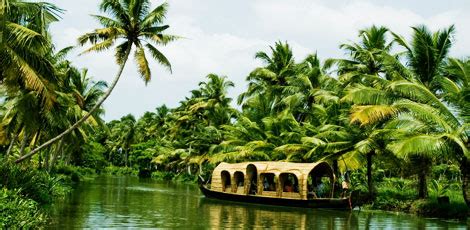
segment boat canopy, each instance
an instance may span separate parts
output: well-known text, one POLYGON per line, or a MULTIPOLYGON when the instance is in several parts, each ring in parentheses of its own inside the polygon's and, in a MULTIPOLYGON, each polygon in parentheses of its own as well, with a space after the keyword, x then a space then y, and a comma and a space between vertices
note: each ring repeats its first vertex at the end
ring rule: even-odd
MULTIPOLYGON (((253 194, 265 196, 289 197, 297 199, 307 199, 309 188, 308 183, 312 184, 312 179, 325 177, 329 178, 332 186, 335 178, 332 168, 327 162, 305 163, 279 162, 265 161, 264 162, 220 163, 213 171, 211 182, 211 189, 216 191, 237 193, 240 194, 253 194), (288 178, 296 183, 296 191, 283 190, 284 186, 290 186, 291 182, 284 183, 288 178), (272 189, 263 190, 263 181, 273 181, 275 185, 272 189), (251 193, 253 187, 255 191, 251 193), (309 177, 311 178, 309 183, 309 177)), ((332 197, 332 189, 331 194, 332 197)))

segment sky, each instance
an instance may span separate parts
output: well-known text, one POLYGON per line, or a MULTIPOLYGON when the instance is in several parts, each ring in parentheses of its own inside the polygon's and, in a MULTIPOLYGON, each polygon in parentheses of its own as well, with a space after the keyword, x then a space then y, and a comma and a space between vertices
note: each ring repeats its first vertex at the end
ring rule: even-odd
MULTIPOLYGON (((170 107, 176 107, 210 73, 226 76, 235 83, 235 87, 229 90, 229 97, 235 98, 246 89, 247 83, 245 79, 251 70, 263 64, 253 58, 257 51, 269 52, 269 46, 278 41, 287 41, 292 47, 296 60, 299 61, 309 54, 317 52, 321 59, 344 57, 344 52, 338 48, 340 44, 357 41, 358 31, 374 24, 385 26, 408 39, 412 31, 411 27, 424 24, 434 31, 454 24, 456 28, 455 42, 450 55, 457 57, 465 57, 470 55, 470 2, 466 0, 373 0, 241 0, 235 1, 213 0, 168 0, 169 6, 166 23, 171 26, 166 32, 184 37, 160 49, 168 58, 172 64, 173 72, 169 72, 155 62, 151 62, 152 80, 147 85, 141 80, 135 67, 135 61, 131 57, 120 81, 109 98, 104 103, 106 113, 104 117, 106 121, 117 119, 130 113, 138 117, 147 111, 154 111, 156 107, 165 104, 170 107)), ((61 20, 50 27, 57 48, 75 45, 79 36, 101 26, 89 15, 101 14, 98 9, 99 0, 48 0, 65 10, 61 20)), ((118 68, 114 60, 113 50, 97 53, 78 55, 84 48, 79 47, 68 57, 80 68, 87 68, 94 79, 110 82, 114 78, 118 68)), ((154 7, 164 2, 151 0, 154 7)))

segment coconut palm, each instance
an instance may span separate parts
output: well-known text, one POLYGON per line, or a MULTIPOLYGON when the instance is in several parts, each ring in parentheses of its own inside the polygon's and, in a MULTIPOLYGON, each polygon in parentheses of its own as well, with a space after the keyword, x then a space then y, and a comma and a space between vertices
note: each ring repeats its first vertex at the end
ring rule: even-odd
POLYGON ((372 84, 379 78, 383 76, 385 71, 384 55, 387 55, 394 43, 393 41, 389 41, 388 36, 389 30, 385 27, 379 27, 373 26, 359 31, 359 37, 360 39, 359 43, 345 44, 340 45, 340 48, 344 50, 350 58, 346 59, 328 59, 325 64, 328 67, 332 65, 337 65, 337 71, 340 80, 345 86, 356 83, 368 84, 368 85, 372 84))
POLYGON ((339 94, 341 86, 337 80, 327 75, 321 66, 317 54, 307 55, 304 61, 296 65, 295 70, 295 75, 287 77, 287 81, 286 86, 283 87, 283 98, 281 102, 282 105, 292 111, 298 122, 308 122, 320 125, 325 122, 326 115, 333 115, 328 113, 329 109, 339 102, 339 94))
POLYGON ((52 46, 47 34, 47 29, 50 23, 57 21, 62 10, 52 4, 44 2, 29 2, 21 0, 5 0, 0 2, 0 57, 0 81, 6 86, 9 91, 15 92, 18 88, 35 91, 39 93, 42 97, 42 103, 50 107, 54 101, 54 90, 50 83, 56 80, 53 67, 46 55, 51 52, 52 46))
POLYGON ((446 65, 446 61, 451 47, 453 43, 453 39, 455 31, 455 27, 453 25, 445 29, 437 31, 433 33, 425 26, 412 27, 414 33, 410 44, 402 37, 394 33, 393 32, 395 42, 405 49, 405 53, 406 59, 409 69, 413 74, 403 74, 407 77, 419 81, 434 92, 439 89, 439 77, 443 75, 444 68, 446 65))
MULTIPOLYGON (((465 144, 467 141, 467 126, 457 115, 462 112, 454 113, 452 108, 445 103, 422 83, 403 80, 390 82, 383 90, 372 90, 366 87, 357 88, 348 92, 347 98, 351 99, 356 104, 353 108, 351 119, 360 123, 363 125, 374 124, 378 122, 389 121, 384 128, 392 132, 388 136, 389 142, 386 148, 398 156, 404 159, 412 159, 424 162, 428 162, 428 164, 423 166, 429 167, 429 160, 445 153, 445 157, 456 159, 463 164, 468 154, 468 148, 465 144)), ((427 193, 426 186, 426 173, 427 167, 420 171, 419 177, 420 181, 419 192, 420 197, 425 197, 427 193)))
POLYGON ((333 111, 338 111, 337 119, 332 120, 329 113, 330 120, 318 135, 319 139, 324 141, 322 152, 325 151, 337 160, 341 158, 343 164, 346 157, 352 163, 349 165, 358 165, 365 161, 367 172, 367 179, 369 195, 372 198, 374 194, 374 185, 372 175, 372 164, 374 155, 383 151, 378 143, 378 135, 374 130, 380 127, 368 126, 357 127, 344 120, 344 116, 350 112, 351 105, 347 99, 343 97, 348 88, 357 84, 366 85, 372 87, 380 87, 380 84, 388 77, 386 73, 386 66, 384 62, 384 58, 389 56, 388 52, 392 49, 393 41, 389 41, 387 36, 390 31, 384 27, 373 26, 359 31, 359 36, 360 40, 358 43, 344 44, 340 46, 350 57, 346 59, 330 59, 325 62, 326 67, 336 64, 339 83, 342 87, 336 87, 336 90, 329 94, 337 97, 342 97, 341 101, 337 100, 334 104, 333 111), (331 127, 339 127, 332 130, 331 127))
POLYGON ((269 98, 272 103, 273 110, 278 104, 281 98, 283 88, 287 83, 287 78, 295 75, 295 69, 294 71, 295 64, 290 46, 287 43, 277 42, 274 47, 270 46, 271 52, 271 56, 264 52, 260 52, 256 53, 255 58, 259 59, 265 63, 265 67, 260 67, 251 72, 247 78, 249 85, 247 91, 241 94, 238 98, 238 104, 247 103, 251 99, 260 96, 269 98))
POLYGON ((151 73, 147 56, 146 55, 146 49, 150 52, 152 58, 156 60, 171 71, 171 65, 167 58, 154 46, 157 45, 165 45, 172 41, 176 40, 178 37, 171 35, 164 34, 164 31, 170 27, 167 25, 163 25, 168 6, 165 2, 154 9, 150 10, 150 0, 133 1, 129 0, 122 1, 114 0, 103 0, 100 5, 100 10, 111 16, 109 17, 97 15, 92 16, 97 19, 103 27, 95 30, 80 37, 79 40, 80 45, 84 45, 89 42, 93 45, 83 53, 106 50, 114 46, 116 42, 121 43, 116 48, 115 57, 119 66, 118 73, 106 92, 93 108, 84 116, 69 128, 57 136, 44 143, 15 162, 20 162, 60 139, 78 127, 89 118, 94 111, 100 107, 113 90, 120 78, 133 47, 135 47, 135 51, 134 56, 137 63, 138 71, 146 84, 151 80, 151 73))

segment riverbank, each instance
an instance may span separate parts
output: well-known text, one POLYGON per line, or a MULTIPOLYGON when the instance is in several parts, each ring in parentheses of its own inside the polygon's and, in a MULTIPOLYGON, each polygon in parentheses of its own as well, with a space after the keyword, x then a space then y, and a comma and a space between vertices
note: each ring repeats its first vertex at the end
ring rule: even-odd
POLYGON ((2 175, 0 182, 0 229, 6 229, 13 228, 22 229, 39 228, 43 226, 47 223, 48 217, 44 209, 45 206, 53 204, 57 200, 65 197, 71 190, 71 186, 73 183, 74 177, 61 174, 51 173, 45 170, 40 170, 33 167, 21 165, 1 160, 0 169, 0 175, 2 175))
MULTIPOLYGON (((417 199, 416 181, 397 178, 385 178, 383 181, 376 184, 376 191, 375 198, 371 200, 367 198, 367 195, 362 196, 364 200, 360 209, 373 211, 375 210, 400 212, 417 215, 418 216, 436 218, 466 220, 469 216, 469 209, 462 196, 462 192, 458 186, 448 186, 445 191, 439 190, 433 186, 429 186, 429 194, 427 198, 423 199, 417 199), (445 197, 440 200, 439 202, 439 197, 445 197)), ((360 194, 367 194, 366 190, 362 189, 360 194)))

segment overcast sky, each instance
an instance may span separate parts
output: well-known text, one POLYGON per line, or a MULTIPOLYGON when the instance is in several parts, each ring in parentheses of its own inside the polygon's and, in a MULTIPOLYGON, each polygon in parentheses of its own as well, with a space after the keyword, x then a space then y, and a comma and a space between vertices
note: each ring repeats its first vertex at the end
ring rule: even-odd
MULTIPOLYGON (((130 113, 140 117, 145 111, 151 111, 163 104, 174 107, 210 73, 225 75, 237 85, 228 92, 233 99, 247 88, 245 78, 251 70, 260 64, 253 57, 258 50, 268 51, 268 46, 279 40, 290 42, 297 60, 301 60, 309 53, 317 52, 321 58, 340 57, 344 54, 338 47, 342 42, 357 41, 357 31, 373 24, 386 26, 392 30, 409 38, 412 26, 423 24, 434 30, 455 24, 457 32, 456 41, 451 53, 453 56, 462 57, 470 55, 470 0, 447 0, 443 1, 411 0, 243 0, 234 1, 214 0, 169 0, 169 10, 166 23, 170 25, 169 33, 186 37, 161 49, 173 65, 173 75, 166 71, 156 63, 152 62, 152 81, 146 86, 137 73, 133 59, 129 62, 119 83, 104 105, 106 110, 105 120, 117 119, 130 113)), ((66 10, 62 20, 51 27, 53 38, 59 48, 76 44, 77 37, 100 26, 89 15, 98 13, 99 0, 50 0, 57 5, 66 10)), ((97 79, 110 82, 114 77, 118 67, 115 63, 113 53, 109 51, 78 56, 74 53, 69 57, 79 68, 88 68, 90 75, 97 79)), ((156 6, 163 1, 151 1, 156 6)))

